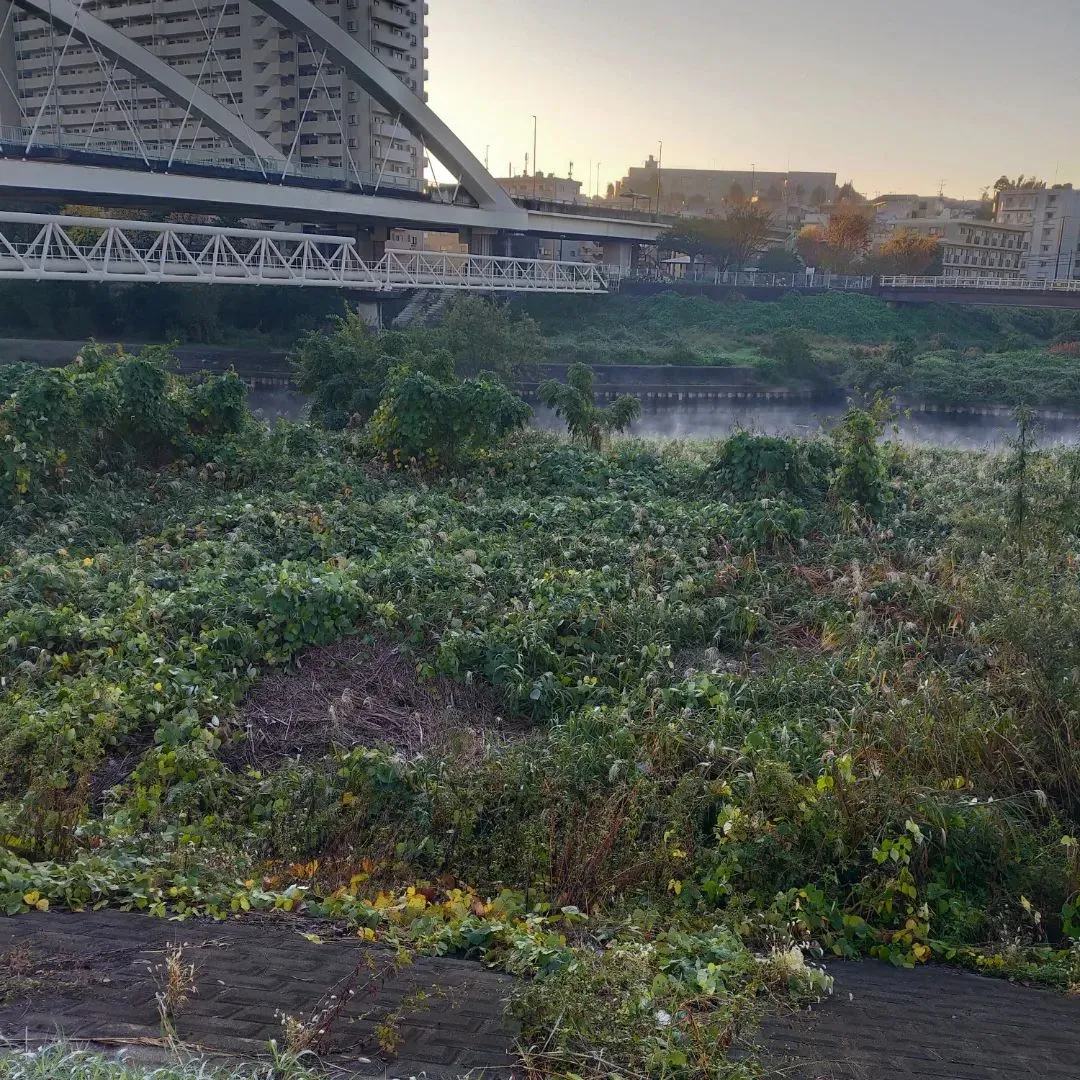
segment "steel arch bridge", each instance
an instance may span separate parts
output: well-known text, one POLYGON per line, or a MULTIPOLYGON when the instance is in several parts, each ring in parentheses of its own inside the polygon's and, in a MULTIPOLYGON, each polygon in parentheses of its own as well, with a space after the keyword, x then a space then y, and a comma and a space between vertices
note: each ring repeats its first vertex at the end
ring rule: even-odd
MULTIPOLYGON (((325 64, 334 65, 395 119, 395 128, 412 135, 455 179, 430 194, 385 173, 389 147, 376 175, 362 175, 347 153, 354 170, 342 180, 318 175, 295 159, 298 135, 287 152, 253 129, 233 100, 231 108, 201 84, 217 53, 214 0, 206 0, 206 19, 193 2, 206 37, 204 62, 195 81, 85 7, 85 0, 0 0, 1 39, 18 9, 43 21, 60 45, 51 83, 37 110, 29 116, 6 75, 0 74, 20 112, 20 127, 0 129, 0 197, 27 201, 47 193, 72 202, 131 209, 147 207, 196 214, 215 214, 292 223, 310 223, 335 232, 328 242, 354 245, 336 252, 347 287, 392 287, 399 281, 421 287, 507 287, 515 280, 522 289, 605 291, 605 276, 566 264, 565 272, 545 271, 528 259, 506 259, 506 273, 497 269, 495 237, 523 235, 592 239, 611 246, 614 264, 626 265, 631 244, 655 241, 665 228, 642 214, 599 215, 585 208, 519 206, 434 111, 373 54, 309 0, 248 0, 255 8, 301 40, 318 60, 312 91, 325 64), (111 95, 130 131, 130 148, 72 136, 51 142, 45 113, 50 102, 58 114, 57 77, 72 41, 88 49, 103 74, 102 103, 111 95), (380 260, 381 253, 361 244, 358 230, 396 226, 469 233, 471 254, 454 263, 429 257, 421 267, 406 267, 401 256, 380 260), (149 151, 135 117, 123 107, 115 76, 118 69, 184 112, 171 152, 149 151), (177 152, 188 121, 214 133, 232 149, 212 161, 190 162, 177 152)), ((293 233, 223 230, 208 234, 171 230, 166 222, 96 222, 58 216, 37 221, 0 216, 0 276, 43 278, 59 276, 114 280, 131 273, 145 280, 252 280, 248 253, 269 244, 291 252, 293 233), (238 261, 229 266, 207 259, 208 235, 219 255, 235 248, 238 261), (87 230, 110 239, 105 245, 76 242, 87 230), (162 253, 182 251, 193 257, 161 260, 162 253), (157 239, 140 248, 135 240, 150 234, 157 239)), ((294 264, 274 258, 267 278, 290 284, 327 284, 317 260, 294 264)), ((335 109, 344 145, 346 129, 335 109)))

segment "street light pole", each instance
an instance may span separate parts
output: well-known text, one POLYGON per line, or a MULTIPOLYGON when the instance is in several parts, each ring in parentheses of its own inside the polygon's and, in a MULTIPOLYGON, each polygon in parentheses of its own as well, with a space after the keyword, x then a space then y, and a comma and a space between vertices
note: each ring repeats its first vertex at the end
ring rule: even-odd
POLYGON ((537 200, 537 121, 537 116, 533 113, 532 118, 534 123, 533 140, 533 200, 537 200))
POLYGON ((596 171, 596 182, 595 195, 599 198, 600 172, 602 162, 598 161, 596 171))
POLYGON ((656 198, 656 204, 655 213, 658 220, 660 210, 661 186, 662 152, 663 154, 663 141, 659 139, 659 153, 657 163, 656 198))

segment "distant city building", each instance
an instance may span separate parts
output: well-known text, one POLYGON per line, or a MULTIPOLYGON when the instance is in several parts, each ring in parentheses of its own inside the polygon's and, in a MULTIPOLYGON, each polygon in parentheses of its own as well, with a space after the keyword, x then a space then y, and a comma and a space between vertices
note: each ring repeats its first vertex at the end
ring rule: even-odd
POLYGON ((1071 184, 1045 189, 1024 189, 1004 191, 997 195, 994 220, 1004 224, 1024 226, 1030 233, 1030 244, 1024 275, 1031 280, 1050 280, 1080 278, 1080 192, 1073 189, 1071 184))
POLYGON ((539 173, 534 174, 524 174, 502 178, 496 178, 496 182, 513 198, 530 199, 547 202, 564 203, 583 203, 588 200, 581 194, 582 181, 570 178, 559 177, 552 173, 547 174, 539 173))
MULTIPOLYGON (((418 142, 340 68, 319 62, 304 36, 286 29, 246 0, 207 5, 203 0, 84 0, 82 7, 168 63, 241 116, 248 125, 298 162, 381 176, 386 184, 423 177, 423 152, 418 142), (207 56, 208 41, 213 33, 216 55, 207 56)), ((0 123, 32 126, 40 114, 37 139, 44 142, 58 138, 75 145, 94 139, 133 142, 132 123, 149 152, 185 155, 218 151, 223 146, 216 135, 147 85, 118 70, 108 80, 95 52, 26 12, 16 10, 0 43, 0 71, 12 93, 0 94, 0 123)), ((370 51, 411 90, 426 98, 426 1, 417 0, 320 0, 319 9, 370 51)))
POLYGON ((639 200, 642 209, 655 207, 658 185, 661 210, 666 213, 693 212, 718 212, 734 198, 749 199, 756 197, 767 202, 808 208, 832 203, 837 197, 836 172, 826 172, 686 169, 660 167, 651 155, 643 167, 631 167, 617 187, 618 196, 639 200))
POLYGON ((874 211, 873 238, 876 243, 882 242, 893 230, 903 227, 916 220, 946 221, 953 220, 974 220, 981 205, 981 200, 959 200, 940 196, 926 196, 890 193, 875 198, 872 203, 874 211))
POLYGON ((975 276, 997 278, 1006 280, 1023 277, 1029 241, 1028 227, 1017 224, 934 218, 916 218, 905 221, 901 226, 939 239, 942 249, 942 271, 945 276, 975 276))

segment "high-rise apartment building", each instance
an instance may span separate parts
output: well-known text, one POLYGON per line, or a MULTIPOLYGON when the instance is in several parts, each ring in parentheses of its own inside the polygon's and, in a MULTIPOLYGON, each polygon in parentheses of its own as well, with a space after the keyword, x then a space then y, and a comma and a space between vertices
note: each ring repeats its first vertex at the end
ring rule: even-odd
POLYGON ((1000 191, 996 197, 995 218, 998 222, 1026 227, 1030 234, 1030 245, 1025 268, 1025 276, 1036 281, 1080 278, 1080 191, 1074 190, 1070 183, 1046 189, 1020 189, 1000 191))
MULTIPOLYGON (((85 0, 84 8, 147 49, 237 113, 252 128, 297 162, 369 175, 381 173, 391 183, 423 176, 423 151, 417 140, 338 67, 321 61, 317 43, 283 27, 248 0, 132 0, 85 0)), ((0 101, 0 120, 7 125, 38 123, 41 141, 58 134, 66 141, 109 139, 132 143, 134 125, 149 152, 184 155, 218 150, 223 145, 217 136, 145 83, 141 83, 83 44, 29 14, 16 11, 0 47, 0 60, 7 83, 0 101)), ((426 99, 426 0, 312 0, 316 7, 367 48, 408 87, 426 99)))

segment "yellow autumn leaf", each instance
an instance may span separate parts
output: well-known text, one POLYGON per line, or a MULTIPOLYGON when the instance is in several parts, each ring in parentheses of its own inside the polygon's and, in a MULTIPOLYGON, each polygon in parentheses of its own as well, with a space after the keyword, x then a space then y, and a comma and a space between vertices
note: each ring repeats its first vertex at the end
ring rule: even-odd
POLYGON ((370 927, 363 927, 358 931, 358 935, 366 941, 372 941, 376 939, 375 931, 370 927))
POLYGON ((85 567, 90 567, 93 563, 93 558, 89 557, 84 557, 81 564, 85 567))
POLYGON ((347 806, 355 802, 356 797, 354 793, 350 792, 345 792, 342 796, 341 801, 342 805, 347 806))
POLYGON ((318 934, 306 932, 301 932, 300 936, 301 936, 306 940, 314 944, 323 944, 323 939, 318 934))
POLYGON ((23 902, 30 906, 35 905, 40 895, 37 890, 32 890, 23 895, 23 902))
POLYGON ((928 946, 916 942, 912 947, 912 951, 915 957, 918 962, 924 962, 929 956, 931 951, 928 946))
POLYGON ((161 692, 163 689, 163 684, 160 682, 155 682, 153 685, 153 689, 158 692, 161 692))
POLYGON ((47 898, 39 898, 33 906, 40 911, 48 911, 49 907, 49 902, 47 898))

